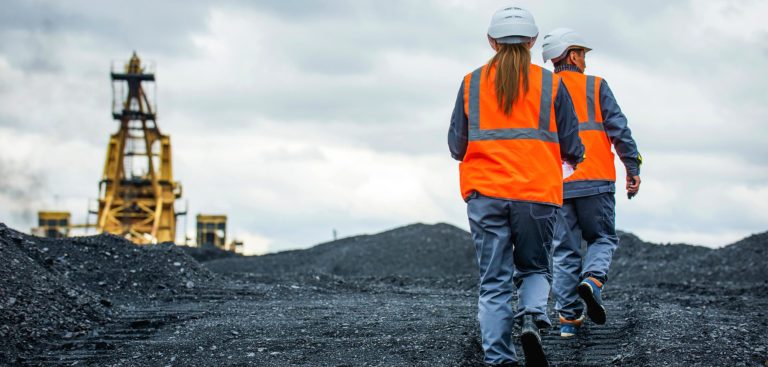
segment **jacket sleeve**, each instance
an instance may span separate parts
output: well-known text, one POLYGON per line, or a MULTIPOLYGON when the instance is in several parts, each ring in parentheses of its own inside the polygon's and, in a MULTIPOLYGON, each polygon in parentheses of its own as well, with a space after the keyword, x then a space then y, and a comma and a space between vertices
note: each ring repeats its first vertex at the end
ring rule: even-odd
POLYGON ((454 109, 451 117, 450 126, 448 133, 448 145, 452 157, 458 161, 462 161, 466 153, 468 142, 468 119, 464 109, 464 83, 463 81, 459 90, 454 109))
POLYGON ((613 94, 606 81, 602 80, 600 86, 600 101, 601 111, 606 132, 614 147, 619 157, 625 166, 628 175, 631 176, 639 175, 642 159, 637 147, 636 143, 631 134, 631 130, 628 126, 627 119, 617 103, 613 94))
POLYGON ((563 82, 559 82, 554 105, 555 109, 559 143, 560 147, 560 152, 562 160, 575 167, 576 165, 584 160, 584 147, 579 136, 578 119, 575 113, 572 100, 563 82))

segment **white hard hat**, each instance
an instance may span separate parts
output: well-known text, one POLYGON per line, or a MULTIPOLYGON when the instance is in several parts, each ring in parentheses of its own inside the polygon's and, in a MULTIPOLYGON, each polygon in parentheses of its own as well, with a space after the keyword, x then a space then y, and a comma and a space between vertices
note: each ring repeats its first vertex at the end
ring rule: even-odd
POLYGON ((523 8, 517 7, 507 7, 496 11, 492 17, 488 30, 488 35, 500 43, 520 43, 529 41, 538 35, 538 28, 531 13, 523 8))
POLYGON ((564 28, 557 28, 544 36, 542 50, 543 48, 542 56, 545 63, 551 59, 554 63, 564 56, 567 50, 574 47, 582 48, 587 51, 591 51, 579 34, 572 29, 564 28))

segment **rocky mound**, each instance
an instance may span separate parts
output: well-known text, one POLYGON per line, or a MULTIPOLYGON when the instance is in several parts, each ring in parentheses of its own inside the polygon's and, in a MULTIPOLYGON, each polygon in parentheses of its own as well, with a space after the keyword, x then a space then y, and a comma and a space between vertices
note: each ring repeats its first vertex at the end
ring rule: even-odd
POLYGON ((768 283, 768 232, 758 233, 723 248, 708 253, 700 262, 698 273, 708 278, 722 281, 743 282, 757 282, 768 283))
POLYGON ((306 250, 289 251, 261 256, 236 258, 216 260, 206 263, 207 267, 216 272, 223 273, 250 273, 276 275, 296 273, 321 273, 345 276, 359 276, 382 277, 393 275, 435 278, 462 275, 475 276, 477 272, 475 252, 468 232, 447 224, 426 225, 422 224, 414 224, 373 235, 366 235, 351 237, 318 245, 306 250))
MULTIPOLYGON (((468 232, 447 224, 426 225, 415 224, 372 235, 356 236, 322 244, 306 250, 289 251, 261 256, 221 259, 208 262, 206 266, 215 272, 228 274, 239 273, 251 273, 271 276, 289 274, 314 274, 319 273, 347 276, 382 277, 391 276, 419 277, 424 278, 475 277, 477 270, 474 248, 468 232)), ((752 236, 734 244, 718 249, 682 244, 670 244, 662 245, 645 242, 633 234, 620 232, 620 246, 615 253, 609 276, 610 281, 635 284, 692 283, 704 281, 767 282, 768 278, 765 266, 768 262, 768 232, 752 236)))
POLYGON ((644 242, 632 233, 619 233, 620 244, 614 255, 609 276, 609 282, 644 283, 674 282, 683 279, 678 276, 682 273, 686 273, 685 280, 691 280, 696 277, 689 276, 696 270, 702 258, 714 250, 703 247, 684 244, 674 244, 660 245, 644 242))
POLYGON ((111 302, 88 290, 77 286, 65 275, 53 268, 53 261, 39 261, 45 255, 29 257, 29 253, 38 251, 34 239, 9 229, 0 223, 0 273, 0 357, 0 361, 17 361, 19 354, 32 349, 35 342, 45 337, 60 336, 70 338, 87 332, 108 319, 111 302))
POLYGON ((169 299, 182 294, 197 294, 220 284, 218 278, 178 247, 170 243, 150 246, 138 246, 120 237, 109 235, 60 239, 42 238, 26 235, 10 229, 0 223, 0 296, 0 337, 3 341, 0 351, 0 361, 12 361, 38 341, 50 337, 74 338, 93 330, 97 325, 108 321, 113 314, 120 312, 117 306, 133 302, 147 302, 156 299, 169 299))
POLYGON ((768 282, 768 273, 765 268, 768 263, 768 231, 744 239, 733 244, 717 249, 681 244, 660 245, 644 242, 632 234, 622 233, 620 246, 615 253, 609 276, 611 282, 620 282, 644 284, 660 284, 669 283, 696 284, 704 282, 757 283, 768 282))
POLYGON ((108 298, 127 299, 153 299, 159 297, 167 297, 186 292, 194 292, 195 288, 203 285, 208 286, 216 282, 215 276, 177 246, 171 243, 147 246, 138 246, 121 237, 106 234, 96 236, 56 239, 39 238, 31 237, 29 254, 40 262, 48 264, 54 270, 64 275, 74 283, 108 298))
MULTIPOLYGON (((396 365, 415 365, 430 351, 444 358, 443 345, 464 345, 468 361, 480 361, 480 351, 474 319, 477 269, 474 248, 467 232, 446 224, 429 225, 415 224, 374 235, 353 237, 322 244, 310 249, 255 257, 231 257, 205 262, 212 270, 255 281, 219 291, 225 284, 181 249, 170 244, 138 247, 121 238, 107 235, 66 239, 41 239, 0 227, 0 339, 0 365, 78 365, 81 356, 91 365, 160 365, 184 363, 196 365, 246 364, 273 365, 338 365, 348 361, 350 349, 378 359, 382 351, 396 358, 396 365), (197 302, 196 307, 170 315, 166 306, 173 305, 176 294, 214 296, 197 302), (110 323, 118 313, 122 318, 140 309, 129 326, 110 323), (116 346, 97 353, 93 341, 116 346), (312 348, 295 354, 297 341, 312 348), (168 327, 158 332, 144 329, 149 325, 168 327), (382 325, 393 327, 382 337, 382 325), (170 323, 204 317, 196 322, 170 323), (434 340, 434 330, 440 330, 441 337, 434 340), (224 353, 237 350, 233 359, 224 353), (122 313, 127 302, 132 311, 122 313), (145 360, 150 353, 157 363, 145 360), (254 313, 272 316, 253 318, 254 313)), ((577 343, 582 353, 561 348, 560 360, 582 359, 572 365, 605 365, 610 360, 621 365, 705 365, 763 363, 765 358, 764 310, 766 306, 768 233, 758 234, 718 250, 686 245, 654 245, 624 232, 612 266, 610 303, 617 325, 594 334, 601 349, 577 343), (712 282, 724 281, 723 286, 711 287, 712 282), (597 359, 586 358, 607 351, 597 359), (689 323, 701 319, 707 323, 689 323)))
POLYGON ((236 257, 241 257, 242 255, 236 253, 231 251, 224 250, 214 246, 193 247, 189 246, 179 246, 179 250, 180 249, 199 262, 205 262, 218 259, 236 257))

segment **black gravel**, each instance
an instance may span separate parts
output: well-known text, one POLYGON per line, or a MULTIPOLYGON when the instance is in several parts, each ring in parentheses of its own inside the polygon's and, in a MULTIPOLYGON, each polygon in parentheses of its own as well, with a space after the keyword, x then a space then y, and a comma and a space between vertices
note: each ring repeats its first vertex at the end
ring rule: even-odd
POLYGON ((65 276, 52 268, 54 262, 40 259, 45 255, 29 256, 29 252, 39 252, 34 243, 26 236, 7 228, 0 222, 0 280, 0 341, 0 362, 8 363, 17 362, 20 354, 28 352, 36 347, 35 343, 43 339, 59 337, 68 339, 85 334, 108 320, 110 314, 109 307, 111 303, 98 295, 76 285, 65 276))
POLYGON ((193 258, 200 263, 218 259, 237 257, 242 257, 242 255, 236 253, 231 251, 227 251, 214 246, 206 246, 201 247, 181 246, 178 247, 193 258))
POLYGON ((624 233, 620 235, 620 246, 614 257, 609 278, 610 282, 637 284, 651 284, 674 283, 692 284, 749 283, 765 284, 768 280, 768 232, 756 234, 723 248, 713 249, 683 244, 654 245, 644 242, 632 234, 624 233))
POLYGON ((40 262, 48 264, 52 270, 62 274, 76 284, 108 298, 129 301, 133 299, 148 299, 171 298, 177 295, 192 292, 199 286, 209 286, 217 281, 214 275, 182 250, 180 246, 169 243, 147 246, 137 246, 125 239, 114 235, 105 234, 96 236, 61 239, 46 239, 28 236, 29 249, 28 254, 40 262))
MULTIPOLYGON (((26 297, 43 319, 63 320, 61 325, 46 321, 22 324, 18 317, 30 306, 2 309, 2 330, 23 347, 4 345, 3 358, 26 365, 129 366, 289 366, 482 366, 476 311, 476 266, 473 247, 467 232, 446 224, 429 225, 415 224, 375 235, 346 238, 304 250, 254 257, 216 257, 231 255, 193 253, 168 245, 138 247, 112 236, 47 241, 0 229, 1 259, 6 263, 0 303, 7 302, 6 293, 26 297), (75 290, 85 306, 64 308, 68 290, 75 290), (38 293, 38 283, 63 292, 38 293), (189 254, 205 261, 201 267, 189 254), (14 332, 23 327, 29 337, 14 332)), ((604 294, 610 320, 605 326, 587 325, 582 335, 572 339, 559 338, 556 327, 542 335, 551 362, 557 366, 768 366, 768 279, 767 262, 768 233, 754 235, 728 247, 714 250, 690 245, 655 245, 623 232, 604 294)))
POLYGON ((2 282, 0 286, 0 336, 4 340, 0 360, 16 360, 21 352, 34 348, 33 344, 48 337, 57 336, 70 339, 98 331, 99 325, 108 322, 122 311, 113 305, 127 306, 132 303, 167 302, 179 297, 202 292, 199 287, 211 287, 219 283, 216 276, 173 244, 164 244, 153 246, 137 246, 122 238, 110 235, 61 239, 47 239, 26 235, 13 230, 0 223, 0 271, 2 282))

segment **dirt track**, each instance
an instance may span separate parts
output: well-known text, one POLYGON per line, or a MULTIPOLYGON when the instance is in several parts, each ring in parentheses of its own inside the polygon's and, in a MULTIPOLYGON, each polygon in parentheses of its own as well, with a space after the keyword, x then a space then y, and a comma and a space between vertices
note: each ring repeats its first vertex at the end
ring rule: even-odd
MULTIPOLYGON (((224 365, 291 366, 480 366, 481 356, 475 312, 476 290, 472 268, 471 248, 465 232, 446 225, 415 225, 376 235, 326 244, 312 250, 254 258, 226 258, 203 264, 219 273, 215 277, 179 251, 155 250, 138 262, 162 275, 141 279, 156 290, 148 293, 88 284, 100 277, 78 275, 78 265, 53 263, 46 268, 52 275, 81 285, 97 302, 104 297, 112 304, 85 332, 53 333, 20 352, 18 362, 25 365, 162 366, 217 366, 224 365), (437 251, 470 254, 457 264, 454 257, 437 256, 431 265, 441 276, 428 278, 409 266, 411 260, 437 251), (379 262, 366 266, 359 261, 370 255, 365 248, 376 249, 379 262), (295 259, 316 259, 314 251, 323 251, 326 260, 318 264, 295 259), (194 269, 184 282, 178 281, 178 268, 194 269), (408 262, 397 259, 409 257, 408 248, 419 248, 408 262), (392 275, 382 275, 383 264, 393 269, 392 275), (298 269, 285 264, 289 261, 302 264, 298 269), (186 281, 196 281, 196 285, 187 289, 186 281)), ((768 284, 765 269, 768 234, 759 235, 718 251, 686 246, 654 246, 625 233, 605 295, 610 322, 601 328, 590 324, 585 334, 575 339, 560 339, 555 328, 543 338, 552 363, 559 366, 695 366, 763 366, 768 360, 768 284)), ((4 256, 13 245, 28 251, 45 245, 51 253, 53 245, 26 237, 16 241, 8 230, 0 235, 4 256)), ((110 257, 134 249, 131 244, 115 245, 110 257)), ((88 246, 69 243, 62 246, 73 259, 83 255, 72 255, 72 246, 88 246)), ((45 265, 47 256, 29 257, 45 265)), ((108 272, 117 278, 123 270, 113 269, 108 272)), ((103 274, 107 269, 96 269, 88 274, 103 274)), ((2 321, 12 309, 5 307, 2 321)), ((43 299, 35 301, 44 309, 43 299)))

